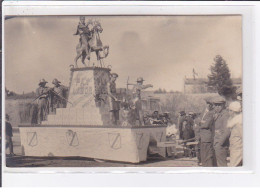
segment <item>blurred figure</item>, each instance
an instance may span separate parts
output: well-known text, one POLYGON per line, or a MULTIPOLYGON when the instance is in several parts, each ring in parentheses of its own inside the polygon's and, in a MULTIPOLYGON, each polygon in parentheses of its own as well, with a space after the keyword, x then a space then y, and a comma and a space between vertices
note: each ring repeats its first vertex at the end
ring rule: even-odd
POLYGON ((38 115, 37 120, 38 124, 41 124, 41 122, 47 119, 47 116, 49 112, 49 104, 50 90, 51 88, 46 87, 46 83, 49 83, 43 79, 42 78, 39 82, 39 88, 37 88, 36 93, 38 101, 38 115))
POLYGON ((214 119, 214 106, 210 99, 205 99, 207 106, 203 114, 199 126, 200 130, 200 138, 201 142, 200 146, 201 146, 200 150, 201 154, 201 158, 202 166, 205 167, 213 167, 214 165, 214 156, 213 139, 214 119))
POLYGON ((242 113, 242 108, 240 103, 236 101, 234 102, 233 102, 229 105, 230 115, 231 117, 228 121, 227 127, 230 129, 230 139, 229 137, 230 144, 230 148, 229 146, 230 152, 230 162, 229 166, 231 167, 242 166, 243 152, 243 137, 242 124, 243 120, 242 113))
POLYGON ((109 85, 108 95, 110 98, 110 118, 113 125, 117 125, 119 120, 119 115, 120 105, 118 100, 116 96, 116 81, 118 77, 118 74, 114 73, 111 73, 109 85))
POLYGON ((185 119, 186 115, 185 111, 180 111, 179 113, 178 122, 179 136, 180 139, 183 139, 183 123, 185 119))
POLYGON ((229 118, 229 113, 226 108, 226 102, 224 98, 220 96, 217 97, 213 99, 213 102, 215 106, 215 117, 214 139, 214 145, 215 155, 218 168, 219 167, 226 167, 227 165, 227 157, 228 151, 226 137, 225 133, 226 134, 228 130, 227 126, 227 122, 229 118))
POLYGON ((159 113, 158 111, 154 111, 149 119, 152 125, 158 125, 163 124, 163 122, 160 118, 159 113))
POLYGON ((168 125, 168 124, 172 124, 172 122, 169 115, 169 112, 165 112, 160 116, 160 120, 162 120, 163 124, 168 125))
MULTIPOLYGON (((194 113, 193 112, 189 112, 189 114, 184 118, 182 130, 183 132, 183 138, 184 142, 185 140, 189 140, 195 137, 193 129, 194 124, 193 115, 194 113)), ((184 143, 184 156, 188 157, 191 156, 192 156, 192 152, 193 146, 189 145, 190 146, 186 146, 186 143, 184 143)))
POLYGON ((13 131, 11 123, 9 122, 10 118, 8 114, 6 114, 6 148, 10 147, 9 148, 10 156, 14 156, 13 147, 12 137, 13 135, 13 131))
POLYGON ((68 89, 68 88, 62 85, 61 86, 61 82, 55 78, 52 82, 53 86, 54 84, 53 91, 55 91, 51 93, 52 98, 52 102, 51 105, 53 109, 53 110, 56 114, 56 109, 59 108, 65 108, 66 106, 66 93, 68 89))
POLYGON ((137 124, 136 125, 137 121, 136 108, 133 102, 131 102, 130 101, 129 106, 128 121, 131 126, 136 126, 137 124))
POLYGON ((120 117, 120 119, 119 119, 121 123, 121 126, 131 126, 129 120, 129 114, 130 110, 129 112, 130 109, 129 104, 124 97, 121 104, 120 117))
POLYGON ((153 87, 153 85, 149 84, 144 85, 143 82, 145 81, 142 77, 138 77, 136 82, 138 83, 136 84, 134 84, 133 90, 133 94, 134 100, 133 100, 135 107, 137 119, 139 122, 139 124, 140 126, 144 124, 143 121, 143 112, 141 98, 141 91, 142 91, 150 87, 153 87))
POLYGON ((194 121, 194 125, 193 129, 194 129, 195 140, 197 143, 196 147, 195 145, 195 149, 198 165, 200 166, 202 165, 201 162, 200 143, 201 145, 200 134, 200 122, 201 118, 200 117, 200 113, 196 113, 193 115, 194 121))

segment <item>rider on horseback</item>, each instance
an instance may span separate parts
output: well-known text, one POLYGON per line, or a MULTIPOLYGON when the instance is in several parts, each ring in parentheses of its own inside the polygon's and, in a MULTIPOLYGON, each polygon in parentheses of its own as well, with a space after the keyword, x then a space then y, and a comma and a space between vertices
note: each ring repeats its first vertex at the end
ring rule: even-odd
POLYGON ((84 16, 80 16, 80 19, 79 24, 78 24, 76 33, 73 35, 80 35, 80 39, 79 40, 80 46, 82 46, 82 37, 84 36, 88 38, 89 40, 92 36, 91 29, 90 31, 88 25, 91 24, 92 21, 89 21, 86 25, 85 21, 85 17, 84 16))
POLYGON ((102 42, 100 39, 99 33, 102 33, 103 29, 99 21, 94 20, 94 22, 91 18, 86 24, 85 22, 85 18, 84 16, 80 16, 80 21, 77 28, 77 32, 73 35, 80 35, 79 43, 76 47, 77 55, 74 60, 76 68, 77 66, 77 61, 81 56, 81 59, 82 63, 86 66, 85 62, 85 58, 87 58, 90 62, 90 58, 91 52, 95 52, 97 57, 97 61, 99 61, 102 67, 103 62, 101 60, 104 58, 106 58, 109 52, 109 46, 107 45, 103 46, 102 42))

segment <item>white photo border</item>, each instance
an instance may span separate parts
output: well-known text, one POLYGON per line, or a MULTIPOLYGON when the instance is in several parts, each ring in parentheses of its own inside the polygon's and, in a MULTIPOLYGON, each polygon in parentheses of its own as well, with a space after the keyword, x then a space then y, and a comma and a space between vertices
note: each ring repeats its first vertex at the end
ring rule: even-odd
MULTIPOLYGON (((76 2, 67 1, 63 2, 56 1, 52 2, 16 1, 3 2, 3 8, 2 27, 3 31, 2 38, 3 42, 2 75, 2 120, 4 122, 5 108, 5 76, 4 21, 5 16, 14 16, 67 15, 242 15, 243 57, 243 108, 244 154, 243 167, 229 168, 179 167, 79 167, 64 167, 16 168, 7 168, 5 164, 4 149, 4 142, 2 146, 3 154, 2 160, 3 168, 3 186, 10 186, 37 185, 41 186, 52 185, 57 185, 55 180, 59 180, 58 185, 62 186, 67 186, 68 182, 73 176, 77 177, 75 181, 69 182, 70 185, 77 185, 87 186, 89 185, 98 186, 102 185, 107 186, 114 185, 131 186, 135 185, 140 186, 147 185, 148 181, 144 181, 143 179, 150 181, 148 186, 166 185, 167 186, 187 186, 184 180, 188 180, 190 186, 205 185, 216 185, 220 184, 228 186, 237 185, 235 179, 241 178, 247 181, 257 177, 260 183, 259 174, 259 166, 260 144, 257 138, 260 132, 256 130, 259 125, 257 118, 259 104, 256 100, 260 96, 257 90, 257 73, 259 69, 256 64, 260 61, 257 57, 259 39, 256 39, 257 31, 259 34, 259 23, 256 19, 260 10, 260 6, 259 2, 157 2, 109 2, 105 1, 85 2, 80 1, 76 2), (165 183, 154 182, 151 177, 156 175, 156 179, 162 179, 165 183), (170 177, 171 181, 165 179, 164 177, 170 177), (131 182, 122 181, 126 179, 131 182), (227 178, 230 181, 224 182, 227 178), (118 178, 119 176, 124 178, 118 178)), ((256 184, 258 181, 254 181, 246 184, 256 184)), ((6 127, 2 121, 2 129, 6 127)), ((3 138, 5 134, 5 130, 3 130, 3 138)))

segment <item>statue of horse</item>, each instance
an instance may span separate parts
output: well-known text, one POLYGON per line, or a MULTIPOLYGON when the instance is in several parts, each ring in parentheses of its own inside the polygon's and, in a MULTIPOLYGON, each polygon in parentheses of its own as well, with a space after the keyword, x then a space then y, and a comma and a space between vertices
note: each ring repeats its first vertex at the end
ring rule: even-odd
POLYGON ((109 52, 109 47, 108 45, 104 46, 103 45, 101 40, 100 39, 99 33, 102 33, 103 29, 101 26, 100 22, 96 21, 90 21, 87 25, 88 30, 90 31, 90 35, 88 34, 83 34, 85 35, 81 36, 81 40, 79 44, 77 45, 76 49, 77 55, 75 58, 75 65, 77 68, 77 60, 81 57, 82 64, 83 63, 86 67, 85 61, 86 57, 89 61, 90 59, 90 54, 91 52, 95 52, 97 57, 97 61, 99 61, 102 67, 102 64, 101 59, 105 58, 108 56, 109 52), (102 52, 103 50, 103 54, 102 52))

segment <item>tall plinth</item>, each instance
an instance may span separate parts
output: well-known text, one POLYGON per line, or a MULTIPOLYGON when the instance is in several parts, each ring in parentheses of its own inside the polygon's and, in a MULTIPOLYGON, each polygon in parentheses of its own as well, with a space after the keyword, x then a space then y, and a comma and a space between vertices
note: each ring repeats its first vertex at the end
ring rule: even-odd
POLYGON ((110 117, 109 113, 110 107, 110 100, 108 94, 108 85, 110 77, 110 69, 106 68, 90 67, 86 67, 84 68, 75 68, 71 69, 70 83, 68 100, 66 108, 58 108, 55 115, 48 115, 47 120, 42 122, 42 124, 69 125, 110 125, 110 117))

